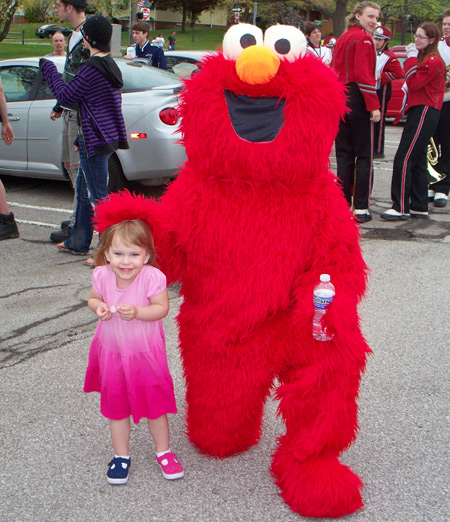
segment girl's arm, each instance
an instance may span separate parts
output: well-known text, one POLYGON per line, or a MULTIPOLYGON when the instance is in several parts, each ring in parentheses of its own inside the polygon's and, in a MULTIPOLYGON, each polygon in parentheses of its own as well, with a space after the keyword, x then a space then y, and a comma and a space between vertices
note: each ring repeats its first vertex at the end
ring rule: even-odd
POLYGON ((0 118, 2 130, 1 129, 2 138, 6 145, 11 145, 13 140, 14 140, 14 136, 13 131, 10 124, 8 120, 8 116, 7 105, 1 81, 0 78, 0 118))
POLYGON ((103 300, 101 296, 97 294, 97 293, 92 286, 90 292, 88 299, 88 305, 91 310, 95 313, 100 320, 108 320, 112 318, 112 314, 109 308, 103 300))
POLYGON ((169 299, 167 290, 165 290, 156 296, 151 298, 150 305, 146 306, 135 306, 128 304, 121 304, 118 308, 118 312, 121 318, 128 321, 135 319, 146 321, 156 321, 165 318, 169 311, 169 299))
POLYGON ((55 96, 60 104, 65 105, 72 105, 81 102, 92 89, 96 70, 91 67, 82 67, 70 82, 66 84, 59 74, 55 65, 52 61, 44 59, 40 59, 40 67, 43 75, 54 96, 55 96))
POLYGON ((408 87, 410 91, 422 89, 435 77, 442 76, 443 67, 442 60, 438 57, 432 56, 424 60, 420 66, 417 65, 417 59, 413 57, 408 59, 404 62, 405 78, 408 87))

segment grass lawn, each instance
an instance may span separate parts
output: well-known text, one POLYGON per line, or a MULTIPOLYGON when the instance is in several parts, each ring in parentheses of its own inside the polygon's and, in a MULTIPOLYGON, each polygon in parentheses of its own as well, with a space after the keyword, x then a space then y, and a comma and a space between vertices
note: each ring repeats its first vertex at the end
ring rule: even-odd
MULTIPOLYGON (((0 44, 0 60, 32 56, 42 56, 53 51, 51 44, 49 39, 41 39, 35 36, 35 29, 44 24, 38 23, 31 24, 15 24, 10 27, 10 32, 16 33, 25 30, 25 44, 21 45, 21 36, 14 36, 20 40, 5 39, 0 44)), ((177 48, 188 50, 216 50, 218 45, 221 44, 226 28, 221 29, 206 27, 196 27, 193 34, 192 29, 188 26, 185 33, 181 33, 181 28, 176 29, 177 48)), ((124 48, 129 44, 129 35, 128 31, 122 31, 121 38, 121 43, 124 48)), ((160 32, 164 35, 166 41, 172 29, 150 32, 150 39, 160 32)))
MULTIPOLYGON (((15 24, 10 27, 10 32, 18 32, 25 31, 25 45, 20 44, 20 39, 12 44, 13 40, 7 39, 3 40, 0 44, 0 59, 17 58, 31 56, 42 56, 53 51, 49 40, 45 39, 41 39, 35 36, 35 30, 43 24, 41 23, 28 23, 26 24, 15 24)), ((181 28, 177 27, 176 31, 177 49, 194 50, 216 50, 221 43, 226 30, 225 28, 195 27, 194 31, 187 25, 185 34, 181 32, 181 28)), ((126 47, 129 43, 129 35, 128 31, 122 31, 121 38, 121 43, 122 47, 126 47)), ((162 33, 166 41, 172 29, 167 29, 160 31, 152 31, 150 34, 150 39, 160 32, 162 33)), ((400 44, 401 35, 397 33, 390 43, 391 47, 400 44)), ((407 44, 410 40, 410 35, 407 35, 407 44)))

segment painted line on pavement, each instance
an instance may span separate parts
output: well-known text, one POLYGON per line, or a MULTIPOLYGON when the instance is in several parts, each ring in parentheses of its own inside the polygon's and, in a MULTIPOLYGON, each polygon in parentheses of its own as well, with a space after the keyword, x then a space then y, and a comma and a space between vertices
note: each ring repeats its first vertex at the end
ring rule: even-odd
POLYGON ((49 207, 36 206, 11 202, 8 201, 8 205, 14 207, 21 208, 25 208, 39 210, 50 211, 62 213, 72 213, 74 209, 69 209, 71 210, 57 208, 49 207))
POLYGON ((50 228, 58 229, 61 227, 58 225, 52 224, 39 222, 33 221, 23 220, 15 218, 15 221, 18 223, 23 224, 40 226, 50 228))

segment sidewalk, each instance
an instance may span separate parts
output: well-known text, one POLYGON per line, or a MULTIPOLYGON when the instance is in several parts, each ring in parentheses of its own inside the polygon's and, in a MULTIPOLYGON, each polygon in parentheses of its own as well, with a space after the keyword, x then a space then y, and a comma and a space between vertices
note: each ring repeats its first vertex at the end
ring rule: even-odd
MULTIPOLYGON (((283 433, 283 425, 276 417, 276 402, 267 401, 261 444, 242 455, 221 461, 199 455, 184 435, 184 385, 178 349, 175 318, 181 301, 175 288, 170 290, 171 314, 165 321, 169 365, 173 377, 179 413, 170 417, 173 448, 185 468, 185 478, 171 482, 163 479, 155 461, 152 442, 144 422, 133 427, 131 444, 132 464, 128 486, 110 486, 106 481, 107 464, 112 455, 107 421, 99 413, 99 395, 82 393, 87 356, 96 322, 85 303, 91 282, 83 264, 48 250, 48 230, 22 225, 20 243, 8 242, 8 248, 21 248, 21 263, 13 264, 13 257, 2 257, 0 345, 0 437, 0 520, 7 522, 239 522, 297 522, 304 520, 285 506, 268 472, 276 438, 283 433)), ((360 433, 357 441, 342 458, 364 479, 365 509, 343 520, 354 522, 447 522, 450 518, 449 464, 448 455, 450 440, 449 411, 450 387, 448 375, 450 364, 448 306, 450 291, 450 209, 434 211, 427 223, 414 220, 398 223, 383 222, 378 215, 389 206, 390 160, 376 163, 375 182, 372 201, 373 221, 362 226, 362 249, 371 271, 368 295, 360 307, 363 330, 374 353, 362 382, 360 401, 360 433)), ((400 128, 388 130, 391 160, 400 128)))

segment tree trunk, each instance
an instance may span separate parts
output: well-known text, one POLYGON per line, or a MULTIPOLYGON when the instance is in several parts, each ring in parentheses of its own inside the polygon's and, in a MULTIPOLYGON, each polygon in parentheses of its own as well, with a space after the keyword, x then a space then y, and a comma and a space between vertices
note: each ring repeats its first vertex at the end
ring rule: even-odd
POLYGON ((407 0, 405 0, 403 6, 402 28, 401 39, 401 45, 405 45, 406 40, 406 36, 408 24, 409 12, 408 14, 409 8, 407 0))
POLYGON ((336 0, 336 7, 335 12, 333 18, 333 31, 335 36, 338 37, 344 32, 345 28, 345 20, 347 12, 347 8, 348 0, 336 0))
MULTIPOLYGON (((12 23, 13 17, 18 6, 18 0, 15 0, 10 4, 4 13, 4 15, 0 15, 1 16, 0 20, 0 28, 2 24, 4 26, 0 31, 0 42, 4 40, 8 34, 11 23, 12 23)), ((2 9, 7 6, 1 5, 2 9)))
POLYGON ((184 33, 185 33, 185 28, 187 16, 187 6, 185 5, 183 5, 182 18, 182 25, 181 32, 184 33))

